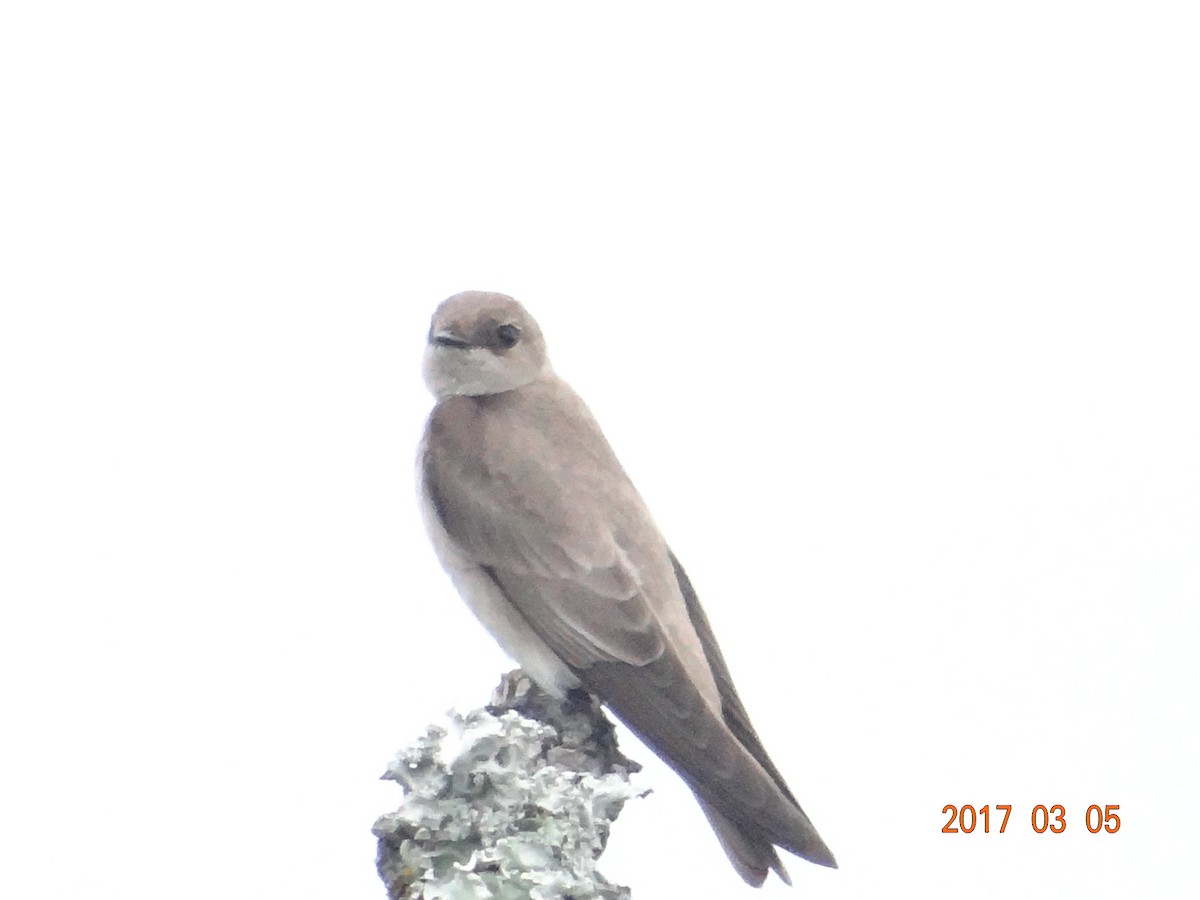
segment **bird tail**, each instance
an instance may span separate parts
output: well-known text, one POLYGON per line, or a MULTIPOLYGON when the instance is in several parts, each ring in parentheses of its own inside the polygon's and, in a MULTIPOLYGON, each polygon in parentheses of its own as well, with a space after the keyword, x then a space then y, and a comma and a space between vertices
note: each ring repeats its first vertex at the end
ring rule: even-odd
POLYGON ((769 870, 773 870, 785 884, 791 885, 790 877, 780 859, 775 846, 767 836, 732 821, 708 803, 697 792, 696 797, 728 858, 736 871, 750 886, 759 887, 764 883, 769 870))

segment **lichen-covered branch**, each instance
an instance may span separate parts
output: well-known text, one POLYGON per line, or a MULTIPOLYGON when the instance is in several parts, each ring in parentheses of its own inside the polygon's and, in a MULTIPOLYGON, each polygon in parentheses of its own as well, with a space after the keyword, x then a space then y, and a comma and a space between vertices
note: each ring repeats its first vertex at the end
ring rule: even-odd
POLYGON ((641 767, 619 753, 613 727, 594 699, 581 692, 561 702, 544 693, 519 669, 504 676, 489 706, 463 715, 453 713, 393 760, 383 778, 399 782, 407 793, 399 809, 378 819, 373 830, 379 840, 377 866, 391 900, 564 900, 628 900, 629 889, 608 883, 595 868, 612 826, 627 799, 644 794, 632 786, 628 775, 641 767))

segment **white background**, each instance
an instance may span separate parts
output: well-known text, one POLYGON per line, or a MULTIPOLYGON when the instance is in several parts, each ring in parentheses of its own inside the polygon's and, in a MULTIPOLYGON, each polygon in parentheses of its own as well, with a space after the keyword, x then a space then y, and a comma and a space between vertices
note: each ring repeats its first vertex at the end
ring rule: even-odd
MULTIPOLYGON (((1196 601, 1200 595, 1200 61, 1192 3, 835 3, 646 9, 641 5, 290 3, 200 3, 6 3, 0 16, 1 570, 0 659, 0 893, 7 898, 380 898, 370 824, 400 800, 397 786, 375 780, 393 753, 448 708, 481 705, 507 662, 454 594, 422 534, 413 495, 413 451, 430 404, 418 374, 428 315, 442 298, 468 287, 513 293, 539 317, 557 368, 589 402, 698 587, 760 733, 843 867, 834 873, 792 859, 793 891, 773 881, 763 897, 1188 897, 1197 887, 1196 601), (944 804, 1013 804, 1008 833, 942 835, 944 804), (1066 833, 1034 835, 1028 812, 1037 803, 1067 806, 1066 833), (1120 804, 1119 833, 1089 835, 1082 816, 1088 804, 1120 804)), ((622 816, 602 868, 645 898, 753 896, 730 870, 686 791, 661 765, 645 772, 656 792, 622 816)))

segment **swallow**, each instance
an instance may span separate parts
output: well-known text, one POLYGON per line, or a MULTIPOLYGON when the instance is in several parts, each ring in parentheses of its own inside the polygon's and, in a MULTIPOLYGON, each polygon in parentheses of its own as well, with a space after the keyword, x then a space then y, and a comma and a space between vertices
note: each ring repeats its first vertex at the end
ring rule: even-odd
POLYGON ((693 792, 735 870, 752 886, 761 886, 771 869, 790 884, 777 847, 820 865, 836 867, 836 861, 771 760, 750 721, 693 586, 584 402, 551 368, 541 329, 520 303, 504 294, 472 291, 449 297, 433 313, 424 360, 424 380, 436 399, 421 444, 418 464, 422 510, 435 551, 460 595, 501 646, 542 688, 559 697, 580 688, 593 694, 679 774, 693 792))

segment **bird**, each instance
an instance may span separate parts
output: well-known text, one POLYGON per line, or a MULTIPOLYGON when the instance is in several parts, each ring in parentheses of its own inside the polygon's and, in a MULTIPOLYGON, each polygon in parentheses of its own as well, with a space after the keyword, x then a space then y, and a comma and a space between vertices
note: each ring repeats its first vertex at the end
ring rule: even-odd
POLYGON ((792 883, 776 848, 833 869, 837 862, 769 757, 747 714, 694 588, 583 400, 552 370, 541 328, 520 302, 500 292, 465 291, 444 300, 433 313, 423 360, 423 379, 435 398, 418 453, 421 508, 433 547, 458 593, 503 649, 546 691, 559 698, 581 689, 593 694, 677 773, 694 794, 736 872, 751 886, 760 887, 772 869, 787 884, 792 883))

